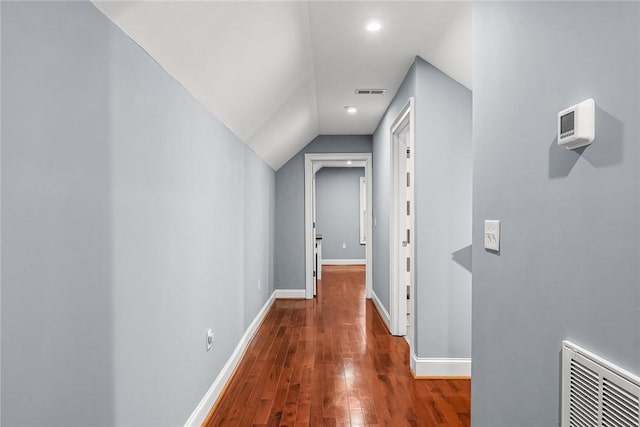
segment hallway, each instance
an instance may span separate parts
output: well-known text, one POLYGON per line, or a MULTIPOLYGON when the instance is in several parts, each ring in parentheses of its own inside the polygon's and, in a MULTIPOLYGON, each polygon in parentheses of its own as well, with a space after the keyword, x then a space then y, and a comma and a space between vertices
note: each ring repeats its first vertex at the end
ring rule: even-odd
POLYGON ((359 426, 363 425, 416 426, 470 426, 470 384, 468 380, 414 380, 409 370, 408 345, 403 338, 391 336, 378 315, 372 302, 364 298, 364 266, 328 266, 323 269, 323 279, 318 286, 318 297, 314 300, 277 300, 256 334, 228 387, 206 426, 295 426, 359 426))

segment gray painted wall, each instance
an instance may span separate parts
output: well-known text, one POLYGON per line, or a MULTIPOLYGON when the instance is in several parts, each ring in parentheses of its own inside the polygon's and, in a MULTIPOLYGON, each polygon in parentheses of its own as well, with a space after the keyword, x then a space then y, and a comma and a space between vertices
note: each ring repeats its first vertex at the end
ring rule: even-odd
POLYGON ((410 97, 415 96, 416 84, 416 63, 414 62, 409 69, 393 99, 378 125, 373 137, 372 175, 373 243, 373 290, 388 312, 390 305, 390 296, 389 281, 390 275, 389 262, 390 256, 389 245, 390 219, 391 175, 390 129, 394 121, 410 97))
POLYGON ((324 259, 355 259, 362 260, 366 259, 366 246, 360 244, 360 177, 364 177, 365 171, 364 167, 354 168, 326 167, 316 173, 316 226, 317 232, 323 234, 322 247, 322 255, 324 259), (346 249, 343 249, 343 243, 346 243, 346 249))
POLYGON ((473 427, 558 426, 560 414, 560 351, 562 339, 569 339, 634 373, 640 374, 640 242, 639 213, 640 185, 640 3, 521 2, 474 3, 474 40, 473 273, 473 347, 472 422, 473 427), (556 113, 591 96, 596 100, 596 138, 591 146, 572 152, 556 145, 556 113), (501 254, 486 253, 481 245, 484 219, 501 219, 501 254))
POLYGON ((87 424, 108 426, 183 425, 227 361, 245 329, 273 288, 270 250, 272 246, 275 172, 255 156, 240 140, 215 119, 143 51, 88 2, 2 2, 2 266, 2 425, 36 425, 83 426, 87 424), (217 338, 211 353, 205 351, 204 332, 212 326, 217 338), (264 288, 256 290, 259 277, 264 288))
POLYGON ((244 195, 244 273, 245 277, 244 298, 244 328, 249 326, 274 290, 273 281, 274 270, 273 266, 275 203, 275 171, 250 150, 245 148, 244 183, 245 188, 244 195), (260 280, 260 289, 258 289, 258 280, 260 280))
POLYGON ((109 142, 109 25, 92 6, 85 4, 50 4, 2 2, 2 209, 2 385, 2 426, 81 425, 92 419, 98 425, 113 425, 115 421, 114 375, 114 349, 112 265, 113 259, 111 177, 111 148, 109 142))
POLYGON ((389 237, 390 163, 390 127, 410 96, 415 96, 416 137, 415 146, 415 271, 416 355, 420 357, 463 358, 471 356, 471 164, 472 160, 471 137, 471 92, 425 61, 418 57, 374 134, 374 214, 377 224, 374 234, 374 290, 384 304, 389 308, 389 262, 388 241, 389 237))
MULTIPOLYGON (((2 414, 2 395, 1 391, 2 377, 2 320, 2 265, 2 250, 1 246, 2 236, 2 211, 1 207, 2 193, 2 160, 1 162, 2 154, 2 108, 1 104, 2 94, 2 87, 1 83, 2 79, 2 55, 0 51, 0 424, 1 426, 2 414)), ((2 45, 2 2, 0 2, 0 48, 2 45)))
POLYGON ((471 292, 472 158, 471 134, 472 120, 472 96, 469 90, 420 58, 417 58, 415 180, 416 288, 416 307, 417 355, 423 357, 442 357, 463 358, 471 356, 471 292))
POLYGON ((283 289, 305 289, 304 274, 305 263, 304 253, 304 153, 372 153, 372 137, 365 135, 350 135, 346 136, 320 135, 313 140, 276 172, 275 254, 275 276, 274 283, 276 288, 283 289))

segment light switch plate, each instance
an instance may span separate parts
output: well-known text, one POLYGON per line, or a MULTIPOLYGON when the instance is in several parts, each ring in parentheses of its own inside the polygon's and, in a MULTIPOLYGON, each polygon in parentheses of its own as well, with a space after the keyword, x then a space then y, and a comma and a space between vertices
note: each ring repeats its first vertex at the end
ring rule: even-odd
POLYGON ((484 247, 489 250, 496 251, 500 250, 500 220, 485 220, 484 227, 484 247))

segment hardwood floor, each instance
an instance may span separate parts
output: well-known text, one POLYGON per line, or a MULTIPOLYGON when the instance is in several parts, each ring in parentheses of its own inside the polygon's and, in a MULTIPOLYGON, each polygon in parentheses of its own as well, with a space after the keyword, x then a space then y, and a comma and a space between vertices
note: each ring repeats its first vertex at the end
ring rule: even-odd
POLYGON ((372 302, 364 298, 364 266, 332 266, 323 268, 323 279, 318 286, 318 297, 313 300, 276 300, 248 349, 227 389, 205 425, 214 426, 470 426, 470 380, 417 380, 410 376, 408 346, 404 338, 391 336, 378 315, 372 302))

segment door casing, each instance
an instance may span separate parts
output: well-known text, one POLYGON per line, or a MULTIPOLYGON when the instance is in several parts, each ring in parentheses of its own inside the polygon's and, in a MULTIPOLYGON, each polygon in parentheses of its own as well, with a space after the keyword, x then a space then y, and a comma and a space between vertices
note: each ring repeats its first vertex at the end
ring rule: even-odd
POLYGON ((305 189, 304 193, 305 205, 304 211, 305 217, 305 299, 312 299, 314 295, 314 279, 313 274, 315 239, 313 232, 313 207, 314 202, 313 185, 313 178, 316 171, 323 167, 345 167, 347 161, 358 162, 365 168, 366 190, 366 233, 367 239, 365 251, 366 255, 366 298, 371 298, 372 292, 372 258, 373 254, 372 223, 372 153, 306 153, 305 158, 305 177, 304 181, 305 189))
MULTIPOLYGON (((407 327, 406 320, 406 284, 399 282, 399 269, 404 267, 405 263, 404 256, 400 248, 404 237, 400 231, 400 223, 402 219, 399 214, 399 204, 403 197, 400 191, 405 191, 402 180, 399 175, 399 163, 400 159, 397 134, 408 122, 410 155, 409 161, 411 165, 409 169, 413 171, 410 175, 410 189, 415 190, 415 113, 415 100, 411 96, 405 105, 404 105, 390 129, 391 176, 390 225, 389 243, 390 263, 389 273, 390 295, 390 332, 394 335, 405 336, 407 327)), ((411 297, 415 307, 415 209, 415 198, 412 196, 413 202, 410 207, 411 211, 411 223, 410 227, 412 243, 410 247, 411 266, 410 267, 411 297)), ((413 336, 415 331, 415 309, 412 316, 413 324, 410 330, 413 336)), ((414 345, 414 336, 409 338, 410 347, 414 345)))

